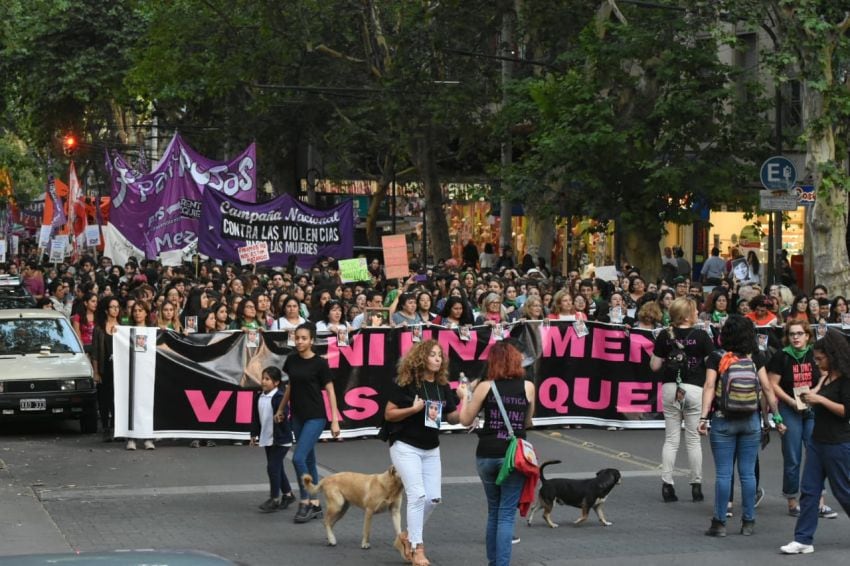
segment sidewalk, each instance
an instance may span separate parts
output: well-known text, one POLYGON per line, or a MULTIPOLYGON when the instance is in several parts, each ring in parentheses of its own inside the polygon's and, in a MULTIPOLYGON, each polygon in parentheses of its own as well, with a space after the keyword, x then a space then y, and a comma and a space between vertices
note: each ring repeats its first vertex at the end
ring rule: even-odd
POLYGON ((0 554, 5 555, 40 553, 64 553, 71 552, 72 548, 34 493, 31 487, 19 485, 4 464, 0 459, 0 554))

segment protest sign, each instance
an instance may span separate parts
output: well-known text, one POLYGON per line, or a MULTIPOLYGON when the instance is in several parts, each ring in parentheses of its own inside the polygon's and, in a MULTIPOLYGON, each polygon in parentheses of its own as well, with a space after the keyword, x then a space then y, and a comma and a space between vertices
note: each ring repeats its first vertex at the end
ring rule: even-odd
POLYGON ((255 264, 268 261, 269 257, 268 244, 265 242, 258 242, 237 249, 241 266, 242 265, 255 264))
POLYGON ((407 245, 406 240, 404 235, 382 236, 382 241, 384 260, 384 270, 387 278, 404 278, 408 276, 410 272, 409 267, 407 245))
POLYGON ((370 275, 368 269, 366 258, 361 257, 339 261, 340 272, 340 276, 343 283, 366 281, 370 281, 370 275))

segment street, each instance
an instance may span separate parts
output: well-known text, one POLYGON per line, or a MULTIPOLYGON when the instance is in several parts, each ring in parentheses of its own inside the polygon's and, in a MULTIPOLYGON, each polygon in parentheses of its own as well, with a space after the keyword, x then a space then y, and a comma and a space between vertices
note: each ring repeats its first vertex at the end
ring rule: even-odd
MULTIPOLYGON (((388 514, 378 515, 373 522, 371 550, 359 549, 363 512, 353 507, 335 529, 339 546, 327 547, 321 521, 298 526, 291 521, 296 508, 272 514, 259 513, 256 506, 268 497, 263 450, 222 442, 215 448, 190 449, 186 440, 159 442, 155 451, 126 452, 122 443, 101 443, 99 435, 78 435, 71 424, 25 423, 3 426, 0 439, 0 556, 41 552, 106 551, 116 549, 200 549, 250 565, 344 563, 348 565, 403 563, 391 544, 393 536, 388 514)), ((725 540, 706 537, 702 532, 709 526, 713 493, 713 459, 704 439, 705 503, 692 504, 686 475, 676 474, 679 503, 663 504, 658 470, 663 431, 613 431, 585 428, 534 431, 530 436, 542 460, 559 459, 564 463, 547 467, 547 476, 590 477, 603 467, 615 467, 623 471, 623 482, 612 491, 605 508, 612 527, 601 527, 594 517, 578 528, 571 525, 579 510, 559 505, 552 514, 561 527, 550 530, 538 514, 531 529, 518 519, 516 531, 522 541, 514 548, 513 563, 521 565, 628 564, 754 564, 776 560, 825 564, 846 564, 848 519, 842 512, 836 520, 822 520, 816 536, 814 556, 780 557, 777 547, 793 539, 794 519, 788 516, 780 492, 781 453, 777 435, 761 456, 762 485, 768 492, 758 511, 754 537, 739 536, 740 507, 727 524, 730 534, 725 540)), ((425 543, 433 564, 485 564, 483 540, 486 505, 474 464, 475 437, 457 432, 442 437, 443 501, 425 527, 425 543)), ((384 470, 390 461, 386 444, 372 439, 320 443, 318 453, 321 473, 348 470, 373 473, 384 470)), ((292 463, 287 461, 286 472, 294 485, 292 463)), ((679 454, 679 466, 685 466, 684 445, 679 454)), ((829 496, 827 502, 837 509, 837 503, 829 496)))

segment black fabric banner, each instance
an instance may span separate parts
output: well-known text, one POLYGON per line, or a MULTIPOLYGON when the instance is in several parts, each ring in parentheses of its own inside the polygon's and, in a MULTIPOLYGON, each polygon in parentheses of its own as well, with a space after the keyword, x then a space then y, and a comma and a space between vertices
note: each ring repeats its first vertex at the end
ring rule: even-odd
MULTIPOLYGON (((639 428, 663 428, 660 375, 648 369, 654 341, 653 332, 604 323, 586 323, 588 335, 578 336, 571 322, 531 322, 509 325, 509 337, 523 353, 528 379, 534 381, 537 392, 536 425, 586 424, 639 428)), ((286 357, 295 351, 287 345, 287 332, 259 332, 259 347, 249 347, 249 335, 242 332, 182 335, 161 331, 157 340, 153 407, 135 406, 136 411, 153 411, 153 436, 192 438, 247 438, 252 405, 263 368, 270 366, 282 367, 286 357)), ((413 346, 413 332, 403 328, 368 328, 351 334, 348 346, 338 346, 335 336, 317 339, 315 350, 327 359, 332 370, 344 438, 375 434, 381 423, 387 388, 395 377, 398 360, 413 346)), ((456 384, 461 371, 472 381, 484 374, 488 353, 495 340, 489 327, 473 327, 468 341, 461 340, 457 330, 435 328, 423 330, 422 339, 435 338, 449 355, 451 381, 456 384)), ((117 380, 128 379, 128 363, 114 369, 117 380)))

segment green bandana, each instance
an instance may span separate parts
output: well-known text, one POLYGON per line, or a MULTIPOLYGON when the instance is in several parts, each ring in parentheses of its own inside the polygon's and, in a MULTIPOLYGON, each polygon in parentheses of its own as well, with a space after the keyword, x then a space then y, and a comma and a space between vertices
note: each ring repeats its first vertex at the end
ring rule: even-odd
POLYGON ((804 348, 800 350, 794 348, 790 345, 783 348, 783 351, 793 358, 799 363, 809 352, 812 348, 812 346, 808 345, 804 348))

